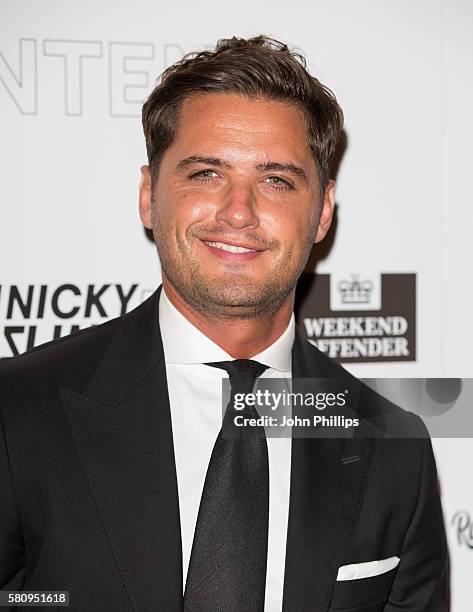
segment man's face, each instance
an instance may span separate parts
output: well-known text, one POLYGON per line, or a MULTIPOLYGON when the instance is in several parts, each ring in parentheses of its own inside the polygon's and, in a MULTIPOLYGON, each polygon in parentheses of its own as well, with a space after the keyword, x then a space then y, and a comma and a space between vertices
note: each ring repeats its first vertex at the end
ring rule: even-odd
POLYGON ((292 291, 306 263, 312 244, 322 239, 329 227, 333 208, 333 182, 329 183, 323 203, 320 202, 317 168, 308 144, 307 126, 303 112, 295 106, 274 101, 250 99, 237 94, 194 95, 184 102, 180 113, 175 140, 163 155, 152 193, 149 169, 145 165, 140 191, 140 214, 145 226, 152 229, 161 261, 163 280, 190 306, 202 314, 227 317, 244 317, 267 316, 277 311, 285 301, 292 298, 292 291))

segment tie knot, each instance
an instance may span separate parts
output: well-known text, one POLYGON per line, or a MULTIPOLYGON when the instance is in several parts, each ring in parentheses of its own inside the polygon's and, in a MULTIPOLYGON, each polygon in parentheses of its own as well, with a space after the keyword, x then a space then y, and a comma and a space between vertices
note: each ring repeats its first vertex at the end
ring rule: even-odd
POLYGON ((204 365, 206 365, 226 370, 229 376, 232 389, 237 381, 245 380, 251 387, 256 379, 269 367, 256 361, 248 359, 237 359, 232 361, 211 362, 204 365))

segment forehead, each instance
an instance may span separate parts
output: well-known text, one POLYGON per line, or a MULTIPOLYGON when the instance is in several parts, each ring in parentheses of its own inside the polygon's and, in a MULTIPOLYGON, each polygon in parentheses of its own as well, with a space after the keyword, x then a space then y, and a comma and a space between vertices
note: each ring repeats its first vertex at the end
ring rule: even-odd
POLYGON ((201 153, 212 153, 207 149, 218 148, 221 154, 237 149, 244 150, 248 155, 252 152, 260 157, 290 157, 292 161, 307 162, 312 156, 309 144, 307 122, 303 111, 296 105, 279 101, 248 97, 238 94, 202 94, 192 95, 183 102, 179 115, 174 145, 181 149, 191 149, 198 145, 201 153))

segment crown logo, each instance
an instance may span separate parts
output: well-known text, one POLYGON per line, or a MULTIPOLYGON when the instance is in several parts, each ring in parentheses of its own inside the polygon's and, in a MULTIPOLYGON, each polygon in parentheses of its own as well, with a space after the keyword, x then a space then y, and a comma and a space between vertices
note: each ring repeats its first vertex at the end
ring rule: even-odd
POLYGON ((369 303, 371 294, 373 288, 373 284, 371 280, 359 281, 359 275, 353 274, 350 281, 346 280, 340 281, 337 286, 341 296, 341 302, 347 304, 365 304, 369 303))

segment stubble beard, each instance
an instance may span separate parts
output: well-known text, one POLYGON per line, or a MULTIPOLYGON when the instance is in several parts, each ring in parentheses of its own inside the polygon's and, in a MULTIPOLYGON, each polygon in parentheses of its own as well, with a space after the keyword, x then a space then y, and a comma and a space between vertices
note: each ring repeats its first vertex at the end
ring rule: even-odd
MULTIPOLYGON (((177 252, 170 243, 171 239, 154 224, 153 233, 161 263, 162 275, 186 303, 193 309, 205 317, 216 317, 220 319, 266 319, 275 315, 293 290, 307 262, 313 240, 311 230, 306 237, 304 256, 297 263, 291 262, 292 251, 287 253, 284 260, 272 268, 267 278, 255 285, 245 273, 246 265, 237 263, 232 265, 233 274, 227 274, 214 278, 205 275, 201 262, 189 250, 187 246, 177 239, 177 252), (175 254, 179 252, 188 254, 185 268, 182 260, 175 254)), ((269 253, 276 258, 276 250, 269 253)))

